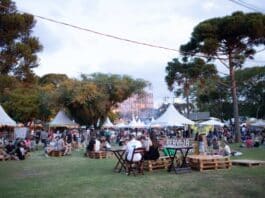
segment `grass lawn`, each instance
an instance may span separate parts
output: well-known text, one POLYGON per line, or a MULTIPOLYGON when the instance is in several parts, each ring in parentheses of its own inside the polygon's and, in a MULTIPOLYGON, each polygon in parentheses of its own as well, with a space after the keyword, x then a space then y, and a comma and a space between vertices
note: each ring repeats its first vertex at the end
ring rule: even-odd
MULTIPOLYGON (((33 152, 30 158, 24 161, 12 161, 0 162, 0 198, 17 197, 74 197, 78 198, 85 197, 151 197, 230 197, 264 197, 265 191, 265 166, 260 166, 251 168, 234 166, 231 170, 206 171, 202 173, 193 170, 191 173, 179 174, 169 173, 164 170, 154 171, 153 173, 145 172, 145 175, 133 176, 127 176, 123 173, 116 173, 112 171, 116 161, 115 159, 109 159, 95 160, 83 157, 83 152, 75 152, 70 156, 58 158, 54 157, 45 158, 41 151, 37 152, 33 152)), ((252 149, 240 148, 235 144, 233 148, 244 153, 244 155, 237 158, 265 160, 265 147, 252 149)))

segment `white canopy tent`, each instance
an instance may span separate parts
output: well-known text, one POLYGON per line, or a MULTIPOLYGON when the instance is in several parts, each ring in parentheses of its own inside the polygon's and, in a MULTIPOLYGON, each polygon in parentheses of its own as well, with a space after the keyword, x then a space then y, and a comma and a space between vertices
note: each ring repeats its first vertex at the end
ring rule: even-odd
POLYGON ((255 122, 250 124, 251 126, 260 127, 265 127, 265 121, 263 120, 258 120, 255 122))
POLYGON ((214 126, 218 126, 223 127, 224 125, 225 124, 215 119, 210 119, 210 120, 199 123, 199 125, 205 125, 214 126))
POLYGON ((144 128, 145 126, 145 124, 140 121, 141 120, 137 121, 136 120, 134 116, 133 116, 132 120, 128 125, 129 128, 144 128))
POLYGON ((16 126, 16 122, 10 117, 9 116, 5 111, 1 105, 0 106, 0 127, 3 126, 15 127, 16 126))
POLYGON ((147 126, 144 122, 139 119, 138 118, 137 124, 138 122, 138 127, 141 128, 145 128, 147 126))
POLYGON ((114 126, 117 128, 127 128, 128 126, 124 123, 122 122, 117 124, 114 126))
POLYGON ((73 121, 71 121, 65 113, 65 112, 61 110, 62 111, 59 111, 55 117, 49 124, 50 127, 63 127, 72 128, 79 127, 79 125, 73 121))
POLYGON ((173 105, 174 104, 170 104, 166 111, 158 118, 155 121, 151 122, 151 126, 157 125, 166 126, 176 126, 191 125, 195 123, 191 120, 185 117, 178 112, 173 105))
POLYGON ((102 127, 105 128, 111 128, 115 127, 113 123, 110 121, 109 117, 107 117, 102 127))

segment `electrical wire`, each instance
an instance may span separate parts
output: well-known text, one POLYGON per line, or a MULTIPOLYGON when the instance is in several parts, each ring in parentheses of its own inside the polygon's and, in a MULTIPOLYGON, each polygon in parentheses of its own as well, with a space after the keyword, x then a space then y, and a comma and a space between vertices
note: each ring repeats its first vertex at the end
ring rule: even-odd
POLYGON ((255 6, 245 2, 238 0, 228 0, 234 3, 250 10, 257 12, 265 12, 263 10, 258 8, 255 6))
MULTIPOLYGON (((64 22, 60 21, 50 18, 37 15, 28 12, 22 11, 17 9, 18 12, 31 15, 37 18, 54 23, 66 26, 83 31, 89 32, 95 34, 106 37, 131 43, 155 48, 162 49, 169 51, 173 51, 176 52, 181 53, 180 50, 163 46, 157 45, 139 41, 133 40, 127 38, 123 38, 115 35, 104 33, 90 29, 82 27, 64 22)), ((194 55, 194 54, 189 52, 185 52, 186 55, 191 55, 195 57, 199 57, 208 59, 210 57, 205 55, 200 54, 194 55)), ((3 5, 0 5, 0 7, 4 8, 5 9, 9 9, 9 8, 3 5)), ((219 58, 217 59, 223 60, 227 60, 227 58, 219 58)), ((260 52, 265 50, 265 48, 259 51, 260 52)), ((231 0, 229 1, 233 1, 235 0, 231 0)), ((213 56, 212 58, 214 58, 213 56)))
POLYGON ((244 4, 253 8, 257 10, 264 11, 264 9, 262 9, 254 5, 242 0, 236 0, 244 4))

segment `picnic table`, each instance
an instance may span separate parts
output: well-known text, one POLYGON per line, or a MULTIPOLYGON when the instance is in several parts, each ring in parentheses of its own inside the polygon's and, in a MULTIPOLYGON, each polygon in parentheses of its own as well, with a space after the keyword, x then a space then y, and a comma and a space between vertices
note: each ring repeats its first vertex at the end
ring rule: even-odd
POLYGON ((189 152, 189 150, 193 149, 193 147, 191 146, 164 146, 164 147, 167 151, 169 155, 170 159, 170 163, 168 167, 168 172, 172 172, 170 171, 174 170, 176 174, 179 173, 188 172, 192 171, 191 170, 190 166, 186 163, 186 159, 189 152), (177 161, 177 154, 178 150, 180 154, 180 159, 179 163, 175 162, 177 161), (174 152, 171 151, 173 150, 174 152))
POLYGON ((118 160, 114 168, 115 173, 116 172, 120 172, 119 173, 123 170, 126 171, 125 159, 124 154, 125 156, 125 149, 111 149, 111 153, 112 151, 113 153, 117 159, 118 160))

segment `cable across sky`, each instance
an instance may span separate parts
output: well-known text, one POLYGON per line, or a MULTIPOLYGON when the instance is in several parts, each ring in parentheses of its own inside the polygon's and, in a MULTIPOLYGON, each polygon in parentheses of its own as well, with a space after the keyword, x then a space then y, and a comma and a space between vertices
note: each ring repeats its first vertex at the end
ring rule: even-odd
MULTIPOLYGON (((150 44, 150 43, 133 40, 106 33, 104 33, 90 29, 83 27, 64 22, 50 18, 42 16, 23 11, 17 9, 17 11, 18 11, 22 13, 28 14, 40 19, 54 23, 66 26, 77 29, 79 30, 88 32, 102 36, 114 39, 131 43, 139 45, 147 46, 149 47, 161 49, 174 52, 181 53, 180 50, 173 48, 163 46, 154 44, 150 44)), ((208 56, 199 54, 196 55, 192 54, 192 56, 205 58, 209 58, 208 56)), ((8 7, 1 5, 0 6, 1 7, 7 9, 8 9, 8 7)), ((217 59, 223 60, 227 60, 227 58, 219 58, 217 59)), ((260 50, 262 51, 257 51, 257 53, 263 51, 264 49, 260 50)), ((234 0, 230 0, 230 1, 234 2, 234 0)), ((189 54, 191 53, 187 53, 185 54, 189 54)))

